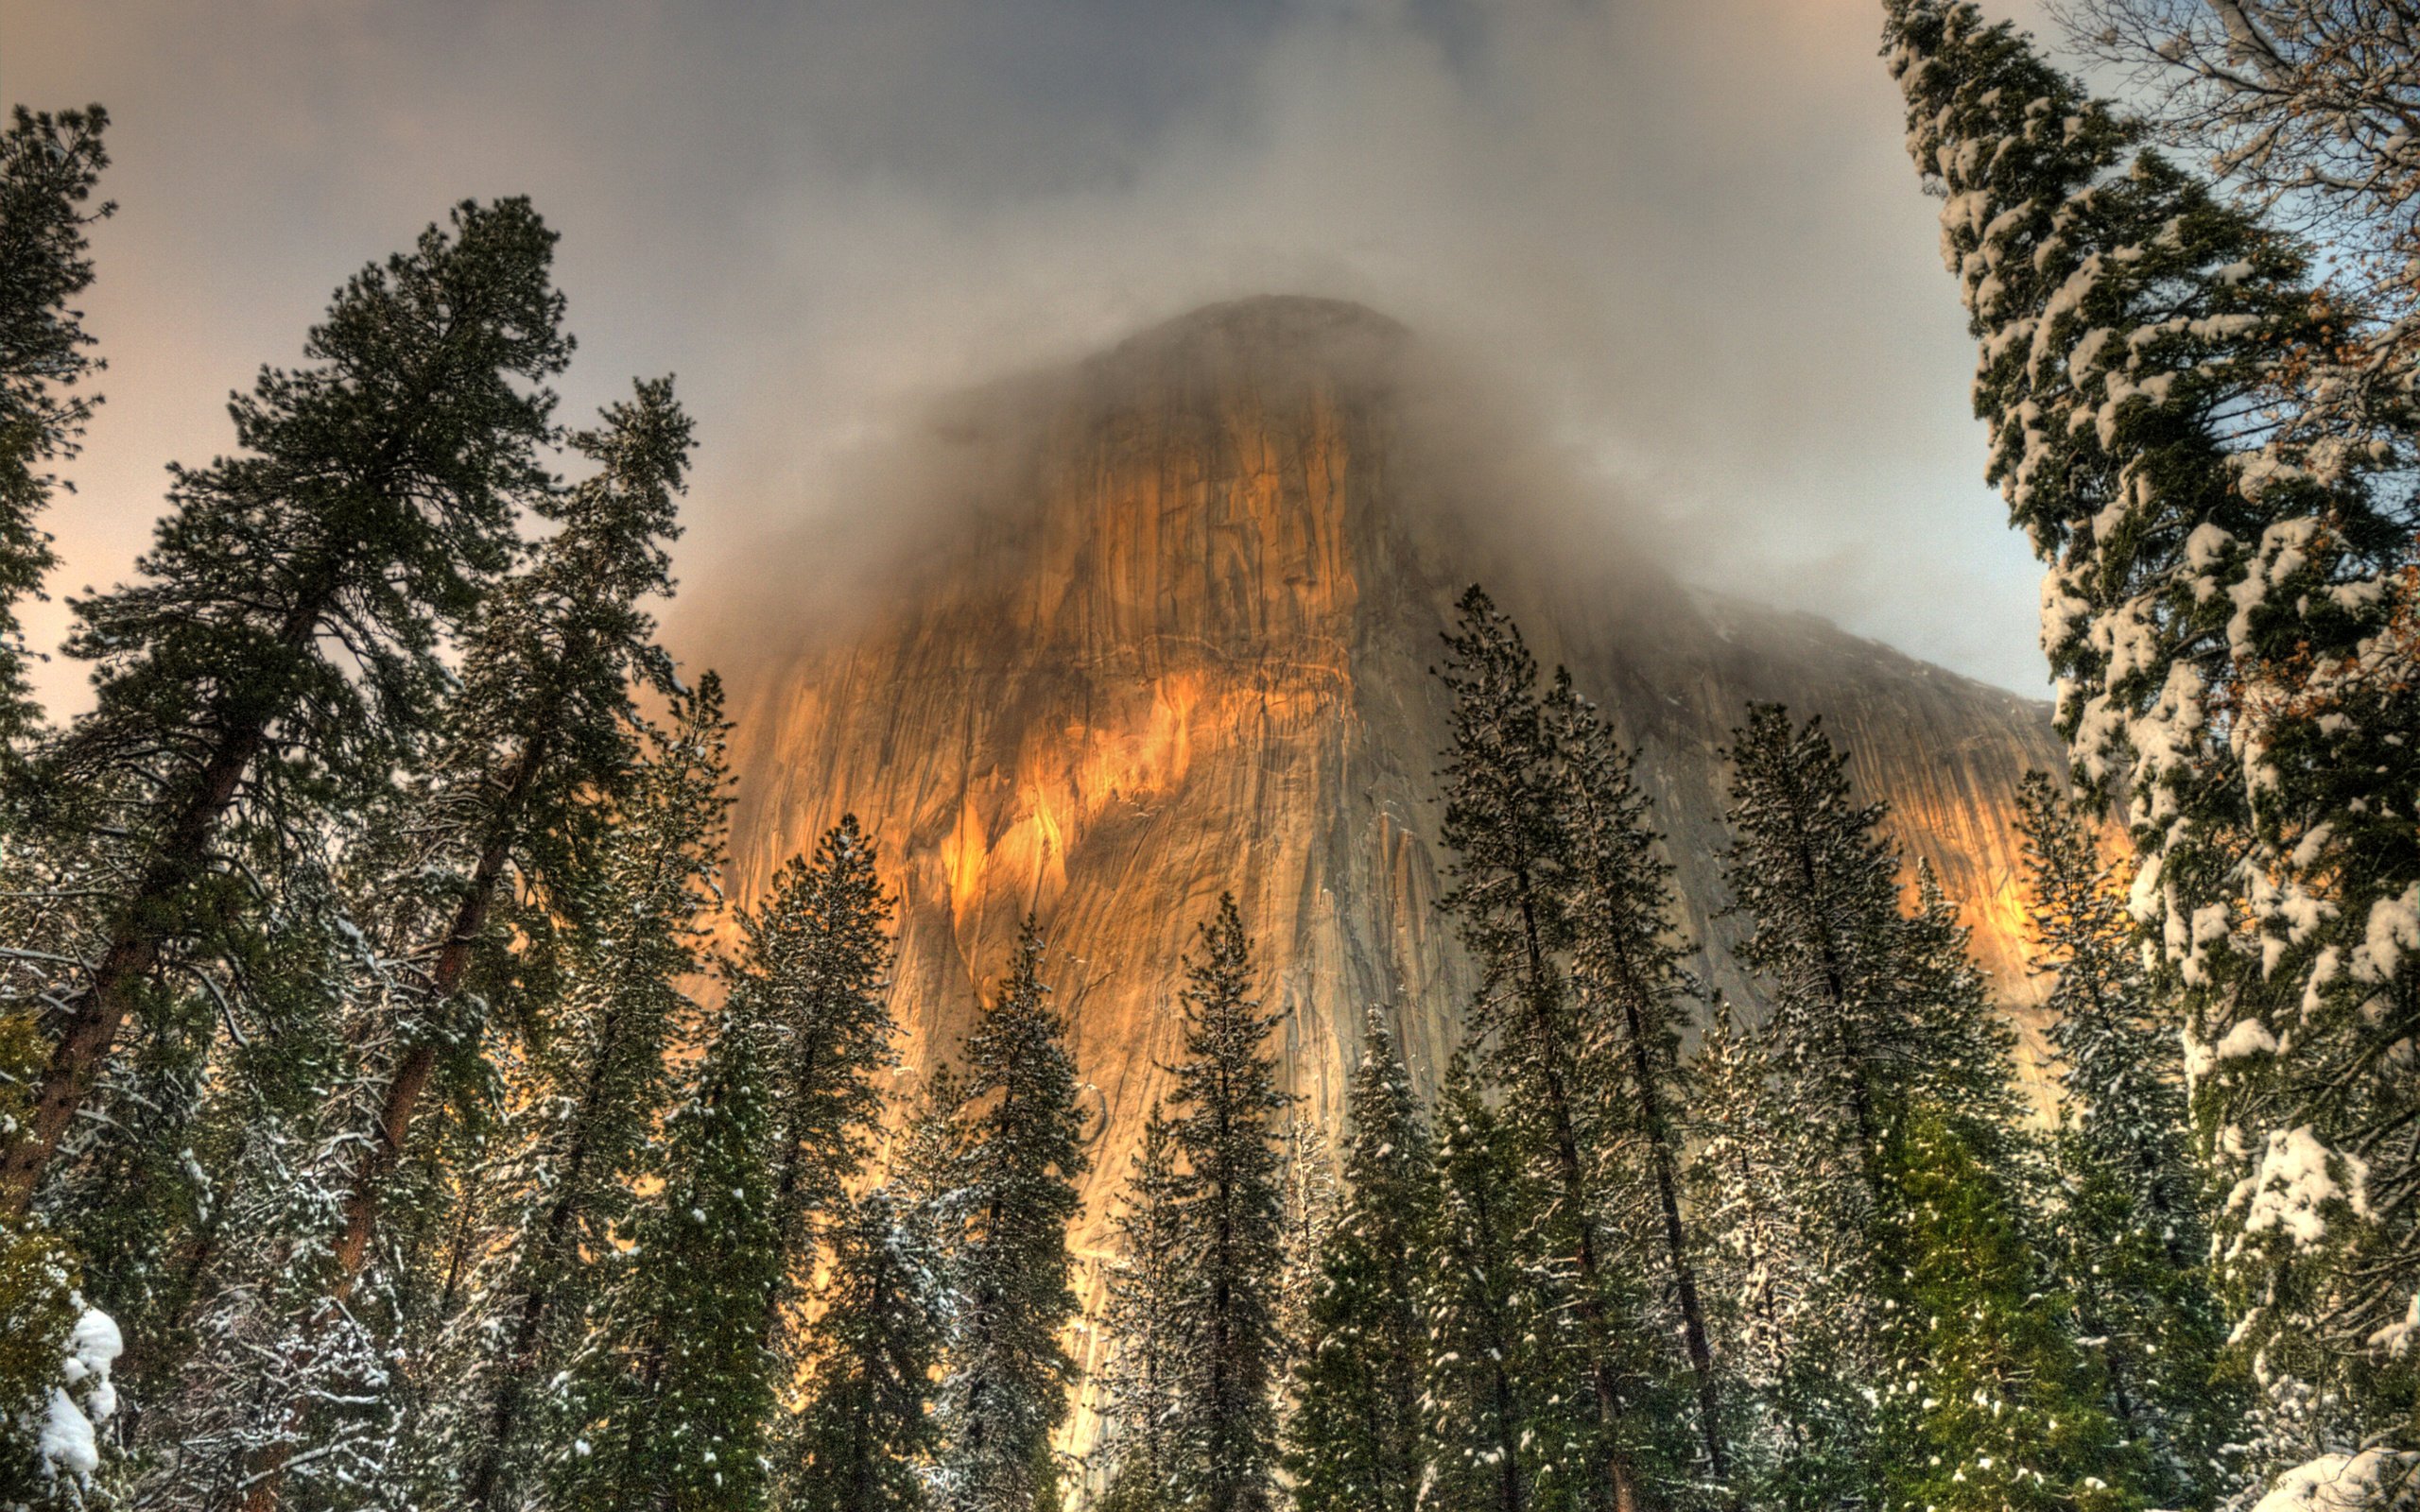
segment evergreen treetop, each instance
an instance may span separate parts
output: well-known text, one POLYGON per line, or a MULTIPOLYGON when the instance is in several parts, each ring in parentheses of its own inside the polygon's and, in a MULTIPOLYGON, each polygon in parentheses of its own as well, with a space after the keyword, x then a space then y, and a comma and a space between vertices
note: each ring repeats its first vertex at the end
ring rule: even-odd
POLYGON ((1073 1368, 1058 1334, 1076 1309, 1065 1230, 1080 1207, 1075 1184, 1088 1167, 1075 1067, 1040 974, 1045 944, 1037 922, 1026 920, 1009 971, 965 1044, 961 1140, 950 1172, 964 1227, 958 1241, 955 1285, 961 1311, 940 1400, 946 1436, 941 1461, 942 1504, 967 1512, 1023 1512, 1058 1494, 1048 1438, 1067 1412, 1066 1391, 1073 1368))
POLYGON ((113 203, 91 204, 92 193, 110 159, 103 143, 109 113, 98 104, 53 114, 16 107, 0 141, 0 742, 11 743, 28 734, 41 716, 31 698, 26 671, 31 657, 16 610, 21 599, 37 593, 58 558, 38 518, 61 482, 47 468, 78 455, 80 435, 101 397, 79 387, 104 364, 93 356, 81 312, 70 305, 94 281, 86 229, 113 213, 113 203))
POLYGON ((1184 1237, 1193 1264, 1192 1305, 1178 1490, 1182 1500, 1215 1512, 1259 1512, 1271 1504, 1271 1471, 1276 1456, 1275 1373, 1282 1351, 1274 1305, 1283 1258, 1284 1195, 1274 1121, 1292 1102, 1277 1083, 1275 1059, 1266 1045, 1276 1020, 1253 996, 1250 945, 1233 895, 1223 895, 1214 919, 1201 926, 1198 950, 1184 958, 1184 1057, 1174 1068, 1175 1141, 1184 1161, 1184 1237))

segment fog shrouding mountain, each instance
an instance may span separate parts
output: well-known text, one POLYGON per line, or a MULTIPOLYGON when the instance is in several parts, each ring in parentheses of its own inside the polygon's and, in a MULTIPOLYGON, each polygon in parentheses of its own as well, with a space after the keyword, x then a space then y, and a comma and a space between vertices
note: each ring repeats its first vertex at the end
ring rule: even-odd
MULTIPOLYGON (((2042 692, 2033 562, 1979 475, 1964 318, 1940 285, 1935 207, 1910 189, 1897 95, 1875 58, 1880 11, 1863 0, 936 0, 917 4, 511 0, 477 6, 0 0, 9 98, 41 108, 105 101, 114 119, 89 322, 111 367, 74 495, 48 514, 65 562, 27 621, 40 648, 63 633, 66 595, 123 579, 162 508, 164 462, 201 463, 230 444, 223 402, 265 362, 291 363, 332 285, 466 198, 526 193, 562 235, 560 272, 580 344, 561 413, 578 423, 638 375, 676 371, 702 442, 677 557, 686 596, 717 591, 769 521, 842 526, 861 506, 847 458, 897 407, 986 371, 1070 357, 1200 303, 1274 288, 1349 297, 1516 360, 1536 416, 1676 533, 1722 547, 1691 554, 1686 579, 1817 613, 1993 682, 2042 692)), ((37 671, 55 713, 83 707, 87 668, 60 659, 37 671)))
MULTIPOLYGON (((1865 794, 1889 799, 1910 857, 1930 859, 1977 928, 1977 949, 2014 1005, 2031 1000, 2019 954, 2012 794, 2025 768, 2061 765, 2046 708, 1815 621, 1692 591, 1595 521, 1543 455, 1407 328, 1358 304, 1261 297, 1202 309, 1076 365, 994 384, 938 410, 882 507, 919 523, 921 549, 891 553, 849 612, 784 612, 779 583, 819 565, 804 542, 765 554, 761 593, 703 641, 734 679, 739 790, 732 890, 744 902, 845 810, 874 830, 899 909, 895 1012, 905 1031, 904 1090, 958 1046, 1029 909, 1048 933, 1051 978, 1101 1122, 1087 1193, 1087 1263, 1142 1123, 1179 1051, 1179 959, 1223 890, 1234 889, 1257 945, 1265 998, 1283 1012, 1279 1056, 1305 1113, 1334 1127, 1364 1007, 1389 1005, 1419 1075, 1432 1077, 1452 1047, 1474 976, 1435 903, 1448 885, 1434 770, 1448 739, 1447 700, 1429 670, 1461 589, 1479 579, 1519 622, 1544 664, 1567 663, 1640 760, 1697 939, 1722 942, 1723 745, 1752 698, 1823 715, 1865 794)), ((1705 969, 1737 1002, 1754 999, 1718 947, 1705 969)))

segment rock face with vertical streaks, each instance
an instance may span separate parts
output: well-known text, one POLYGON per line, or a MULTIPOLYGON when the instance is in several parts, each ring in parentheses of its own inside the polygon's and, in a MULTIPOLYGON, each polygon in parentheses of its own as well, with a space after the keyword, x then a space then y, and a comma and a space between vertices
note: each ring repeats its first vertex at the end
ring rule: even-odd
POLYGON ((739 687, 735 890, 743 902, 846 809, 874 828, 900 910, 896 1001, 910 1076, 953 1052, 1030 908, 1049 934, 1058 996, 1101 1117, 1083 1242, 1090 1245, 1177 1046, 1178 960, 1222 890, 1235 891, 1257 942, 1267 1001, 1282 1010, 1282 1064, 1310 1113, 1334 1123, 1365 1005, 1389 1004, 1424 1081, 1449 1053, 1473 974, 1435 905, 1445 885, 1434 767, 1447 739, 1447 706, 1428 670, 1461 589, 1478 579, 1521 626, 1545 665, 1565 662, 1639 760, 1678 869, 1691 937, 1715 942, 1706 969, 1737 1001, 1754 997, 1724 962, 1721 747, 1752 697, 1823 715, 1865 795, 1888 799, 1907 852, 1931 860, 1976 926, 1978 949, 2019 1017, 2033 998, 2020 962, 2012 795, 2027 766, 2061 766, 2047 706, 1955 676, 1822 623, 1688 592, 1639 552, 1576 544, 1540 478, 1402 327, 1356 304, 1272 297, 1203 309, 1077 366, 968 395, 934 422, 933 444, 960 452, 963 497, 925 553, 855 626, 772 651, 739 687))

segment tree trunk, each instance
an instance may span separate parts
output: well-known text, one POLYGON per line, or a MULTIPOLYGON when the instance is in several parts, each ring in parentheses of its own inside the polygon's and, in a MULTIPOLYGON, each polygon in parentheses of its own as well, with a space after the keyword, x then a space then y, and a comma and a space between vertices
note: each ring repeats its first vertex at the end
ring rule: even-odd
MULTIPOLYGON (((542 722, 507 772, 503 790, 492 813, 489 833, 431 973, 429 998, 432 1008, 449 1003, 458 991, 493 903, 496 889, 520 836, 520 811, 550 747, 550 730, 542 722)), ((360 1273, 375 1226, 378 1191, 403 1160, 412 1119, 435 1070, 438 1050, 433 1040, 424 1037, 412 1045, 393 1074, 382 1104, 376 1142, 366 1149, 356 1167, 345 1205, 346 1227, 335 1249, 337 1277, 332 1296, 339 1301, 348 1297, 360 1273)))
POLYGON ((1649 1049, 1635 988, 1620 993, 1630 1045, 1634 1087, 1648 1137, 1666 1244, 1683 1315, 1685 1345, 1696 1381, 1702 1434, 1713 1480, 1728 1485, 1729 1469, 1720 1423, 1717 1384, 1694 1266, 1688 1255, 1677 1192, 1677 1181, 1669 1130, 1664 1119, 1659 1083, 1649 1049))
POLYGON ((492 1412, 490 1436, 474 1477, 468 1505, 483 1509, 491 1506, 501 1480, 504 1459, 521 1413, 525 1382, 536 1354, 539 1334, 553 1301, 567 1242, 581 1195, 581 1185, 594 1150, 590 1140, 604 1101, 607 1072, 622 1024, 618 1011, 600 1026, 596 1061, 592 1064, 572 1146, 567 1152, 556 1200, 549 1209, 536 1248, 529 1285, 523 1301, 505 1376, 492 1412))
POLYGON ((207 850, 252 763, 266 744, 268 718, 263 716, 226 733, 205 764, 187 800, 162 841, 113 928, 112 937, 76 1005, 44 1069, 27 1127, 0 1153, 0 1216, 22 1217, 43 1174, 98 1077, 144 981, 157 964, 169 932, 170 902, 204 869, 207 850))
POLYGON ((1624 1412, 1607 1358, 1611 1330, 1599 1291, 1599 1271, 1595 1221, 1586 1205, 1586 1188, 1570 1104, 1560 1063, 1560 1047, 1549 1014, 1547 964, 1530 876, 1523 870, 1515 873, 1529 969, 1527 998, 1531 1028, 1545 1060, 1546 1093, 1564 1199, 1578 1232, 1579 1313, 1590 1335, 1590 1380, 1604 1437, 1603 1467, 1615 1512, 1638 1512, 1645 1504, 1634 1468, 1617 1436, 1624 1412))

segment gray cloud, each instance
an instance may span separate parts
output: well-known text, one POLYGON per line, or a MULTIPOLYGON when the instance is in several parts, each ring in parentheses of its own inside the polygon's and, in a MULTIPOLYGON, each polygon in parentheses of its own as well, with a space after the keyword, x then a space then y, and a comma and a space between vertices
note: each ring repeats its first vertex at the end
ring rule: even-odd
POLYGON ((697 596, 739 559, 812 583, 818 560, 762 565, 756 539, 796 540, 864 506, 856 460, 907 403, 1003 369, 1073 353, 1204 300, 1272 289, 1357 297, 1511 371, 1556 439, 1599 473, 1608 496, 1659 523, 1689 576, 1801 609, 2009 686, 2040 687, 2031 562, 1979 478, 1982 441, 1963 399, 1972 357, 1878 60, 1873 0, 902 0, 802 4, 637 0, 0 0, 8 98, 48 107, 101 98, 118 120, 92 322, 112 365, 76 497, 58 510, 66 590, 122 576, 160 507, 162 463, 224 448, 223 395, 261 362, 289 360, 330 287, 461 197, 528 192, 564 233, 562 274, 583 347, 565 398, 579 413, 638 373, 678 369, 706 442, 682 558, 697 596))

